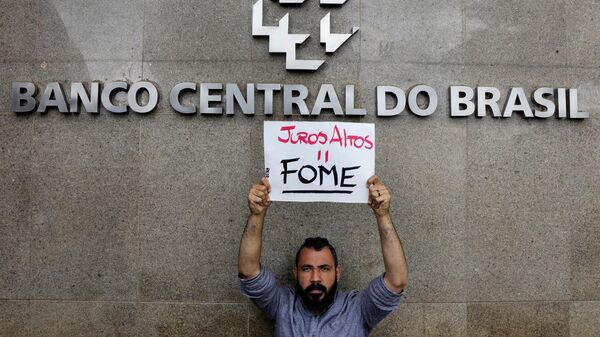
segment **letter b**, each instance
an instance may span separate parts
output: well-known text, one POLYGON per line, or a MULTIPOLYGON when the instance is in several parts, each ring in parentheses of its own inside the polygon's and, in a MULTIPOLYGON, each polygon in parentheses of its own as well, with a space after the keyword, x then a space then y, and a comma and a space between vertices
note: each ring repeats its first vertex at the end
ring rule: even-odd
POLYGON ((15 82, 12 84, 11 101, 11 108, 12 112, 21 113, 26 112, 30 112, 34 111, 37 103, 36 99, 33 97, 36 93, 36 88, 34 84, 29 82, 15 82), (26 102, 23 106, 22 102, 26 102))
POLYGON ((451 112, 451 117, 462 117, 469 116, 473 114, 475 110, 475 105, 472 101, 474 97, 474 91, 472 88, 465 86, 450 86, 451 112), (461 105, 465 105, 465 109, 461 109, 461 105))

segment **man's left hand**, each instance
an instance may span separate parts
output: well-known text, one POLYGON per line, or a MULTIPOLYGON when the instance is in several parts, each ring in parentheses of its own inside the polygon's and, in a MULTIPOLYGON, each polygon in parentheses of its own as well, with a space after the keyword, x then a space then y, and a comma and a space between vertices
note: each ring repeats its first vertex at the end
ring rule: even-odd
POLYGON ((390 202, 391 198, 391 194, 387 188, 382 184, 377 176, 373 175, 367 181, 367 186, 369 189, 369 198, 368 203, 377 217, 389 215, 390 202))

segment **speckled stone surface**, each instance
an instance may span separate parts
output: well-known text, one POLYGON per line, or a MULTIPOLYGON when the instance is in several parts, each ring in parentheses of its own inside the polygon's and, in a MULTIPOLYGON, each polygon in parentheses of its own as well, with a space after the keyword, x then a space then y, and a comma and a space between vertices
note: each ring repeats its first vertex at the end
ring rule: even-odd
POLYGON ((457 63, 462 60, 464 51, 463 42, 463 11, 461 2, 456 0, 440 2, 430 1, 417 3, 388 0, 361 1, 361 59, 366 62, 379 61, 398 63, 457 63))
POLYGON ((600 209, 582 209, 577 215, 570 242, 570 255, 569 260, 571 271, 570 291, 573 299, 583 301, 596 300, 600 300, 600 272, 597 267, 597 262, 600 257, 600 244, 597 238, 600 233, 599 225, 600 221, 600 209))
POLYGON ((467 304, 467 327, 469 336, 491 336, 496 337, 521 336, 525 337, 534 336, 569 336, 569 304, 564 302, 508 302, 506 303, 471 303, 467 304))
POLYGON ((151 0, 145 2, 144 47, 144 60, 164 60, 181 61, 204 60, 249 60, 251 43, 251 21, 250 2, 243 0, 207 1, 199 2, 188 0, 151 0))
MULTIPOLYGON (((241 299, 237 282, 237 245, 243 229, 246 212, 245 197, 249 184, 249 145, 244 131, 244 123, 233 123, 225 119, 216 119, 210 124, 198 118, 166 114, 143 120, 141 127, 141 176, 143 180, 140 217, 140 297, 146 300, 190 300, 210 302, 237 301, 241 299)), ((251 119, 244 119, 245 123, 252 123, 251 119)))
POLYGON ((144 4, 143 0, 122 1, 114 0, 87 0, 74 2, 66 0, 38 1, 40 13, 39 31, 36 37, 38 41, 36 47, 37 59, 41 62, 70 62, 99 60, 126 61, 139 60, 142 56, 142 45, 144 14, 142 10, 144 4))
POLYGON ((472 301, 492 301, 500 299, 507 301, 536 300, 570 300, 570 290, 568 286, 570 277, 568 240, 569 220, 563 213, 539 212, 508 212, 501 210, 488 210, 484 212, 473 212, 469 215, 467 228, 468 240, 466 255, 469 256, 467 272, 467 300, 472 301))
POLYGON ((372 336, 411 336, 434 337, 450 336, 454 337, 469 336, 467 333, 467 313, 466 304, 462 303, 401 303, 400 308, 398 310, 387 317, 374 329, 372 336))
POLYGON ((571 336, 592 337, 600 335, 600 303, 597 301, 586 301, 584 302, 572 302, 570 308, 570 330, 571 336))
POLYGON ((29 308, 30 304, 26 301, 12 301, 0 300, 0 315, 2 318, 0 321, 0 336, 5 337, 22 337, 29 336, 28 324, 30 320, 30 312, 29 308))
POLYGON ((0 207, 0 264, 2 268, 0 272, 0 298, 6 299, 25 298, 29 297, 30 245, 32 234, 32 228, 29 213, 32 191, 28 183, 32 173, 31 161, 33 126, 29 118, 10 115, 0 115, 0 133, 5 137, 0 145, 0 207))
POLYGON ((464 61, 468 64, 499 64, 522 65, 565 65, 567 57, 567 36, 564 24, 566 5, 561 1, 547 1, 539 0, 523 2, 513 0, 499 3, 476 0, 465 0, 463 4, 463 37, 464 61))
POLYGON ((157 337, 168 336, 180 336, 184 337, 203 336, 215 336, 222 337, 247 335, 248 326, 246 305, 242 304, 195 304, 173 303, 154 303, 140 305, 137 323, 137 336, 157 337))
MULTIPOLYGON (((3 136, 2 142, 0 144, 0 170, 13 172, 26 175, 30 173, 32 162, 32 153, 33 135, 34 129, 33 120, 27 116, 21 116, 10 114, 0 115, 0 131, 3 136)), ((8 202, 11 198, 8 198, 4 201, 8 202)))
POLYGON ((597 56, 600 52, 600 42, 597 37, 597 33, 600 29, 600 21, 596 20, 600 13, 600 4, 596 1, 588 0, 582 1, 565 1, 565 16, 567 43, 567 61, 569 65, 588 66, 592 66, 596 67, 600 65, 600 61, 597 56))
POLYGON ((427 303, 423 305, 425 331, 424 336, 431 337, 453 336, 460 337, 466 337, 470 335, 467 332, 467 305, 464 303, 427 303))
POLYGON ((31 336, 65 337, 120 336, 138 336, 138 309, 134 304, 128 303, 102 302, 78 302, 56 301, 36 301, 30 303, 30 320, 27 325, 31 336))
POLYGON ((271 323, 261 311, 252 304, 248 304, 249 308, 249 326, 248 337, 254 337, 273 336, 273 327, 271 323))
POLYGON ((371 334, 373 336, 377 336, 381 337, 386 336, 402 335, 411 336, 421 336, 424 330, 423 313, 422 304, 416 303, 407 303, 401 304, 400 308, 388 316, 377 325, 371 334))
POLYGON ((139 177, 138 140, 137 122, 133 120, 124 120, 108 115, 91 116, 87 115, 71 116, 52 115, 40 120, 34 131, 33 158, 34 166, 30 186, 35 191, 31 198, 32 239, 31 246, 32 292, 35 299, 131 300, 136 298, 136 291, 138 244, 137 240, 138 224, 139 177))
POLYGON ((0 62, 12 62, 16 61, 25 62, 29 62, 35 60, 35 41, 37 36, 40 18, 39 6, 39 2, 34 0, 28 0, 17 2, 6 0, 0 1, 0 16, 2 19, 2 25, 0 25, 0 47, 2 51, 0 53, 0 62))

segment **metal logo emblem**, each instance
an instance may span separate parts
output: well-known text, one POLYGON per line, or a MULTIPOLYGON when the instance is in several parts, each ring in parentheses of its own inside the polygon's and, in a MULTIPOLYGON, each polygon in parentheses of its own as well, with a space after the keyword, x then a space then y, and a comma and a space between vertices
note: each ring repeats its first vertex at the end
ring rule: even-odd
MULTIPOLYGON (((269 38, 269 53, 284 53, 286 56, 286 70, 297 70, 316 71, 326 60, 301 60, 296 58, 296 46, 303 43, 309 38, 310 34, 289 34, 289 13, 286 13, 279 21, 278 26, 263 26, 263 0, 259 0, 253 5, 252 18, 252 36, 265 36, 269 38)), ((331 33, 331 23, 330 12, 320 20, 320 43, 324 45, 326 53, 333 53, 356 33, 360 27, 354 26, 349 34, 341 34, 331 33)), ((334 5, 341 6, 349 0, 320 0, 320 5, 334 5)), ((279 0, 279 4, 301 4, 306 0, 279 0)))

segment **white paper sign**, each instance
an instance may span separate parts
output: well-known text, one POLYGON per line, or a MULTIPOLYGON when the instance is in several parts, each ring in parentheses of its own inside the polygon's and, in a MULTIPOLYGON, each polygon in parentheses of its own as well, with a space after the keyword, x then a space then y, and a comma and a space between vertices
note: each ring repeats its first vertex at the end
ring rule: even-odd
POLYGON ((367 179, 374 174, 375 144, 375 131, 374 124, 360 123, 316 122, 269 122, 264 122, 264 141, 265 175, 269 179, 272 189, 270 196, 271 200, 307 202, 314 201, 360 203, 368 203, 367 179))

